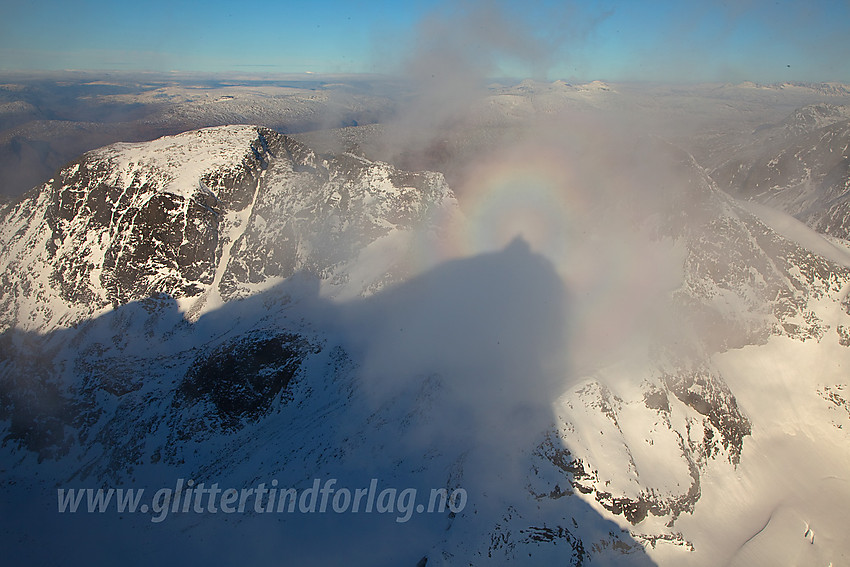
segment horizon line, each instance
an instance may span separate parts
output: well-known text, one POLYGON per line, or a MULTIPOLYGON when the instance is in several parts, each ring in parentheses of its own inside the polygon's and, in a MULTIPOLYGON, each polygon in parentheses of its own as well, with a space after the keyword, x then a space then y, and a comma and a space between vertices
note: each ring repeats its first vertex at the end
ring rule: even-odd
MULTIPOLYGON (((144 76, 177 79, 184 78, 209 78, 251 81, 279 79, 294 80, 312 80, 347 78, 412 82, 416 79, 400 74, 369 72, 269 71, 268 72, 232 71, 126 69, 91 69, 81 68, 47 69, 0 68, 0 75, 11 76, 47 77, 60 75, 101 76, 117 75, 126 77, 135 76, 144 76)), ((527 81, 545 84, 560 82, 579 85, 597 82, 626 85, 631 84, 677 85, 723 85, 736 86, 751 85, 762 87, 790 85, 794 86, 813 85, 838 85, 850 88, 850 81, 833 79, 815 80, 787 79, 769 82, 744 79, 737 81, 709 80, 684 80, 651 78, 647 79, 611 79, 598 77, 590 79, 574 77, 549 79, 529 76, 523 77, 495 76, 481 78, 482 83, 505 81, 516 84, 527 81)), ((275 65, 245 65, 244 67, 264 68, 275 65)))

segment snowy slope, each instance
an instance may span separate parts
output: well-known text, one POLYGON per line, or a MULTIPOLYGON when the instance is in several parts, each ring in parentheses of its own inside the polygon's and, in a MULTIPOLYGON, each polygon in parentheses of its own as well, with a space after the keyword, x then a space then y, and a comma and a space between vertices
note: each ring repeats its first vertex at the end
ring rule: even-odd
POLYGON ((0 467, 10 482, 2 506, 21 512, 0 519, 0 539, 13 543, 12 558, 33 563, 56 561, 56 547, 44 545, 47 536, 98 550, 99 556, 80 555, 79 562, 107 563, 120 554, 130 564, 185 560, 272 562, 375 565, 718 564, 774 565, 778 560, 843 564, 850 551, 841 534, 848 504, 847 384, 840 371, 850 363, 849 269, 815 232, 773 214, 760 217, 721 191, 688 154, 664 144, 640 143, 623 163, 635 185, 659 183, 661 198, 591 184, 590 191, 613 191, 574 228, 583 232, 563 250, 538 252, 520 237, 499 248, 436 262, 417 260, 418 247, 434 248, 458 204, 439 174, 406 172, 349 154, 319 156, 306 146, 259 127, 237 126, 196 131, 146 144, 117 145, 90 153, 2 213, 5 333, 0 336, 0 417, 4 428, 0 467), (386 514, 174 514, 159 524, 148 513, 56 514, 56 487, 172 487, 178 478, 236 488, 272 483, 305 491, 316 480, 336 479, 339 487, 387 486, 466 491, 469 503, 458 512, 386 514), (630 273, 622 273, 624 257, 638 255, 630 273))

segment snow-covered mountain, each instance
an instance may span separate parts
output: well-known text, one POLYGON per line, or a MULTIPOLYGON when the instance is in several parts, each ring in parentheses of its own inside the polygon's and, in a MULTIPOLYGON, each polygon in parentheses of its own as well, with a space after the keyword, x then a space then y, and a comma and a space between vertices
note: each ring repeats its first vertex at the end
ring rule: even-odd
POLYGON ((822 233, 846 240, 849 234, 847 193, 850 187, 850 107, 823 103, 800 108, 780 124, 766 126, 754 132, 747 148, 715 170, 712 175, 722 187, 734 195, 784 211, 822 233))
MULTIPOLYGON (((773 557, 804 564, 839 564, 849 556, 843 514, 850 502, 847 383, 841 364, 850 364, 849 262, 847 253, 780 214, 754 210, 722 192, 689 154, 668 145, 643 141, 616 158, 630 173, 611 186, 590 183, 570 204, 598 200, 571 228, 578 236, 553 253, 520 236, 497 250, 434 256, 461 217, 458 203, 439 173, 409 172, 349 154, 325 155, 262 127, 230 126, 195 131, 142 144, 118 144, 90 152, 1 212, 3 333, 0 337, 0 408, 4 439, 0 466, 8 481, 0 532, 18 561, 55 562, 51 541, 84 543, 104 561, 235 560, 258 563, 389 565, 614 564, 773 565, 773 557), (316 478, 354 490, 376 479, 383 486, 467 491, 466 505, 438 513, 333 514, 197 513, 175 509, 166 521, 152 522, 152 513, 57 514, 56 487, 143 487, 152 493, 180 478, 226 487, 277 486, 308 490, 316 478)), ((600 171, 591 148, 559 156, 573 168, 600 171)))
POLYGON ((763 85, 748 81, 733 86, 737 88, 760 89, 783 91, 813 92, 820 95, 831 96, 847 96, 850 92, 848 85, 837 82, 822 82, 818 83, 802 82, 796 81, 763 85))
POLYGON ((320 159, 309 149, 270 130, 245 125, 204 129, 141 144, 118 144, 88 153, 62 169, 56 177, 2 211, 3 328, 15 327, 40 332, 71 325, 109 308, 162 293, 173 297, 194 317, 224 302, 268 287, 300 271, 308 271, 338 286, 348 284, 357 293, 380 287, 405 269, 386 247, 405 246, 401 235, 456 206, 452 195, 439 174, 403 172, 349 155, 320 159), (343 269, 348 262, 377 263, 374 271, 343 269), (361 253, 375 258, 358 258, 361 253))

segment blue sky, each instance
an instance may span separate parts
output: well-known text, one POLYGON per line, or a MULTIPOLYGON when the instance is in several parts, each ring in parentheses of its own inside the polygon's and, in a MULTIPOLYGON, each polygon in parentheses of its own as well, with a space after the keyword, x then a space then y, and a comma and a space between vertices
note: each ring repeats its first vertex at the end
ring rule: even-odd
POLYGON ((586 80, 743 81, 773 82, 791 80, 850 82, 850 0, 803 2, 783 0, 677 1, 673 0, 557 2, 546 0, 522 4, 500 0, 446 3, 435 0, 416 0, 407 2, 323 0, 283 2, 272 0, 250 3, 217 0, 202 2, 153 0, 148 2, 43 0, 36 3, 0 0, 0 69, 76 69, 280 73, 397 73, 432 42, 446 42, 472 54, 482 76, 529 76, 586 80))

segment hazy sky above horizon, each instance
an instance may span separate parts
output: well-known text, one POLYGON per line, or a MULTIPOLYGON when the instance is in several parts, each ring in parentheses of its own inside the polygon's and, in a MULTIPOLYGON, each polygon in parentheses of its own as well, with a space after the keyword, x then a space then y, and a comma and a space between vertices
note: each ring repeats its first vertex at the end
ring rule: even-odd
POLYGON ((690 1, 658 0, 623 2, 596 0, 577 2, 536 1, 524 4, 495 0, 447 3, 434 0, 413 0, 408 2, 321 0, 246 4, 225 0, 198 2, 182 0, 154 0, 144 3, 98 0, 43 0, 35 4, 0 0, 0 70, 125 70, 266 73, 404 73, 408 64, 433 48, 442 57, 462 57, 482 76, 579 80, 744 81, 850 81, 850 0, 801 2, 785 0, 690 1))

